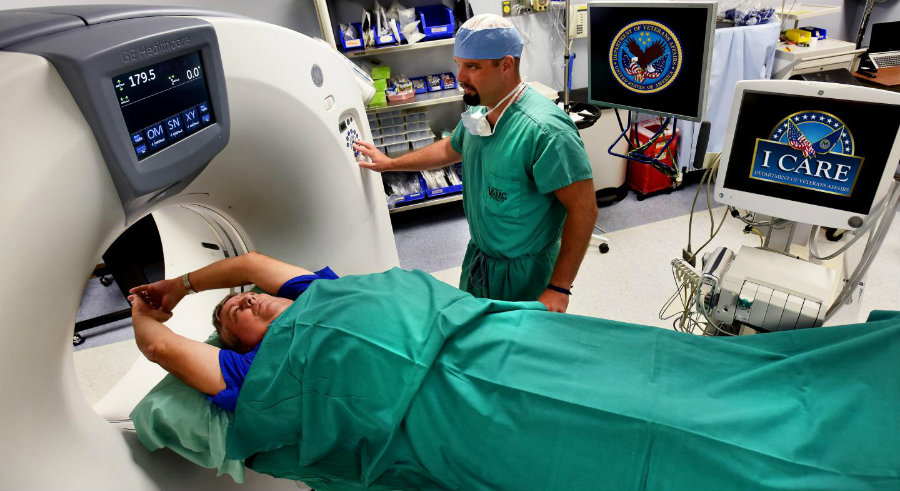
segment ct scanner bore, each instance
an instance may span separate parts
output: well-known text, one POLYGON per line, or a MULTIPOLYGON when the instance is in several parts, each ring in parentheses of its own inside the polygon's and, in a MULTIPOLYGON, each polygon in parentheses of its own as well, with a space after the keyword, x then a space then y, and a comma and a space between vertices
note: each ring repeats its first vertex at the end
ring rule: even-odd
MULTIPOLYGON (((183 9, 173 11, 119 7, 99 7, 0 11, 0 164, 4 171, 0 212, 1 269, 8 275, 0 301, 3 318, 0 330, 0 408, 3 445, 0 456, 0 489, 120 489, 227 488, 235 485, 168 452, 147 452, 124 424, 117 423, 161 376, 161 369, 141 359, 105 398, 91 409, 78 389, 72 366, 71 333, 86 278, 114 239, 139 218, 151 212, 160 230, 167 278, 231 254, 255 250, 309 268, 327 264, 344 275, 384 270, 399 264, 379 175, 360 171, 343 135, 349 123, 365 138, 371 138, 360 95, 347 61, 330 47, 293 31, 246 19, 192 15, 183 9), (114 77, 199 51, 216 121, 140 160, 117 100, 114 77), (211 240, 220 245, 219 252, 200 245, 211 240)), ((185 299, 171 326, 178 332, 202 340, 210 333, 209 312, 223 292, 206 292, 185 299)), ((296 484, 248 472, 248 487, 297 489, 296 484)))

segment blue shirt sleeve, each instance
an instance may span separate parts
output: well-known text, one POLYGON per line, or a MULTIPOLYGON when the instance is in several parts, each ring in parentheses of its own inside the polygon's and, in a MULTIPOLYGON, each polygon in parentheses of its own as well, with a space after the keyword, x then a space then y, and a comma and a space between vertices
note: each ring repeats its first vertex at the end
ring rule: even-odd
POLYGON ((244 354, 240 354, 231 350, 221 349, 219 352, 219 362, 222 374, 227 387, 214 396, 207 396, 212 402, 229 411, 234 411, 239 393, 250 367, 259 349, 258 345, 250 351, 244 354))
POLYGON ((333 280, 340 278, 328 267, 326 267, 312 274, 298 276, 289 280, 282 285, 277 293, 277 296, 290 299, 295 300, 308 288, 313 281, 321 279, 333 280))
MULTIPOLYGON (((221 371, 227 387, 214 396, 207 396, 212 402, 229 411, 234 411, 239 393, 252 363, 259 349, 259 345, 243 355, 231 350, 222 349, 219 353, 219 362, 221 371)), ((294 300, 307 289, 313 281, 321 279, 333 280, 340 278, 328 266, 310 275, 301 275, 287 281, 278 291, 277 296, 294 300)))

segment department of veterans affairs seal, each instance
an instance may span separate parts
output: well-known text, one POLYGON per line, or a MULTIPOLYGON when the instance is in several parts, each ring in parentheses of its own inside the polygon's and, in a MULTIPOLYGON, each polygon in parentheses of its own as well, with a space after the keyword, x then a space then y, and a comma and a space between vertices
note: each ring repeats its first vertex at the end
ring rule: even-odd
POLYGON ((616 34, 610 47, 609 55, 610 67, 614 76, 625 88, 638 93, 653 93, 662 90, 672 83, 680 73, 682 65, 682 51, 680 42, 669 28, 658 22, 647 20, 640 20, 627 25, 616 34))

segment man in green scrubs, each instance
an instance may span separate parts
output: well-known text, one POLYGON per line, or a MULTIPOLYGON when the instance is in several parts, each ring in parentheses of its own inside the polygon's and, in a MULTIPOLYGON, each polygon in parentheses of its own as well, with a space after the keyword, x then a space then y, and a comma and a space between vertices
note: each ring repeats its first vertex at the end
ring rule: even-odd
POLYGON ((551 311, 566 312, 573 282, 584 256, 597 215, 590 162, 576 128, 568 116, 551 101, 524 84, 518 71, 523 44, 517 31, 506 19, 492 14, 474 16, 460 27, 455 41, 454 58, 459 67, 457 80, 465 91, 464 100, 468 106, 452 136, 417 151, 395 158, 386 157, 369 142, 357 142, 355 148, 372 161, 359 163, 361 167, 379 171, 417 171, 442 167, 462 160, 463 168, 463 204, 468 220, 471 238, 462 267, 460 288, 479 297, 514 301, 539 300, 551 311))

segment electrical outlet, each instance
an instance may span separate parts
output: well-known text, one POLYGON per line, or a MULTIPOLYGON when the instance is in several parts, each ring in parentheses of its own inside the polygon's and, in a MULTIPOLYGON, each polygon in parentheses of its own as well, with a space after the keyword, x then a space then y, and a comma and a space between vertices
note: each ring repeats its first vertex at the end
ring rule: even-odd
POLYGON ((546 10, 549 2, 549 0, 532 0, 532 10, 535 12, 542 12, 546 10))

